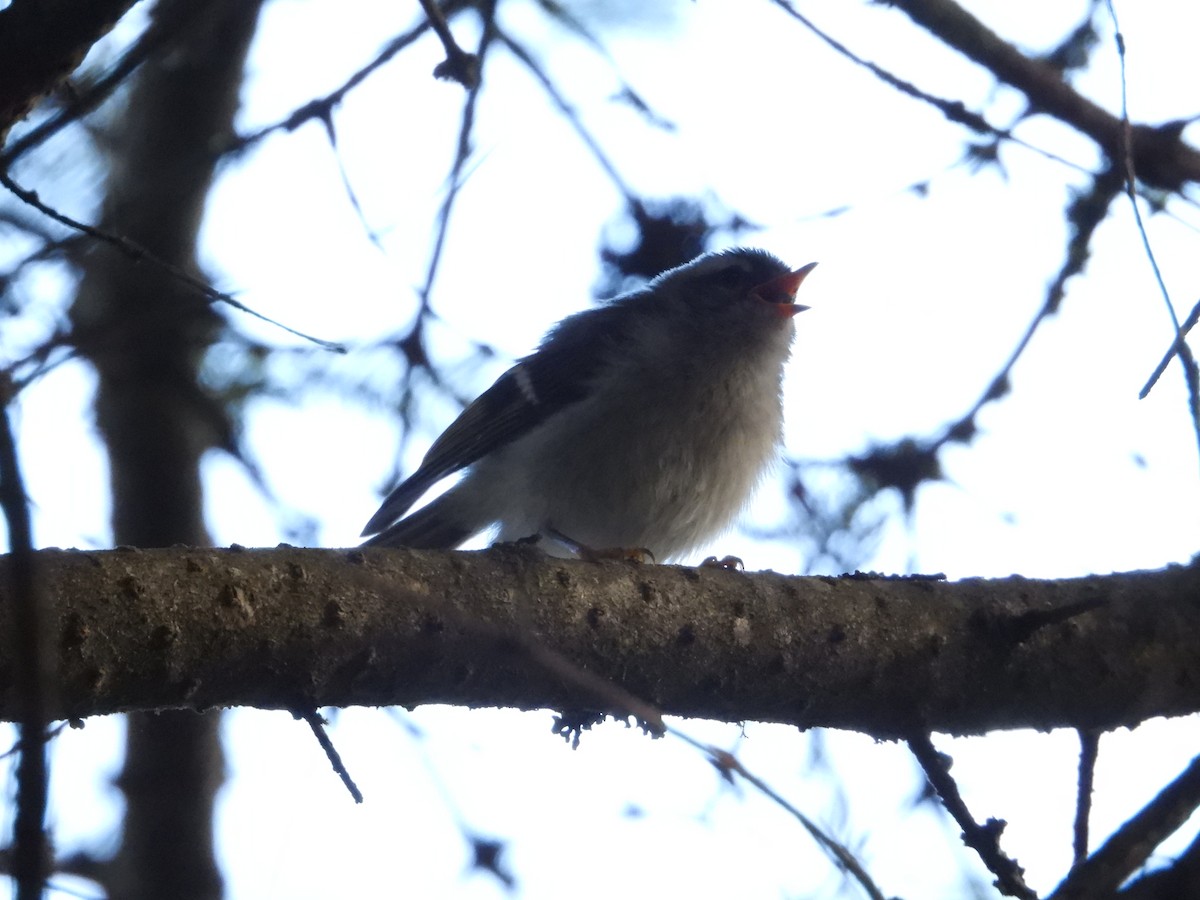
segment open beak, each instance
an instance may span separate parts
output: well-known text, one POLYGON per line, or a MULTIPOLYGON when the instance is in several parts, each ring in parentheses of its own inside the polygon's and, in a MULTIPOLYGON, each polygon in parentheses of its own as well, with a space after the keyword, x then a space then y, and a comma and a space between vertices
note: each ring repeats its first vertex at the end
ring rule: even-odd
POLYGON ((795 303, 795 295, 806 276, 816 267, 817 263, 813 262, 755 287, 751 293, 766 302, 776 304, 779 314, 789 318, 809 308, 809 307, 795 303))

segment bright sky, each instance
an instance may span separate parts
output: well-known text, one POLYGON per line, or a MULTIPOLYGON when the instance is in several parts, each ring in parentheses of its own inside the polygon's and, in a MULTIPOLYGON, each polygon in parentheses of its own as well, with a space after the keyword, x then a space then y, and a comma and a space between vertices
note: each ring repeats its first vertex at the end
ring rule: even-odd
MULTIPOLYGON (((908 434, 929 435, 967 410, 1001 366, 1037 309, 1064 252, 1063 208, 1083 175, 1015 145, 1002 148, 1003 173, 961 167, 964 133, 837 56, 768 3, 676 2, 651 31, 628 4, 623 26, 591 18, 603 4, 583 4, 623 75, 678 131, 656 132, 609 98, 620 88, 611 65, 543 20, 534 3, 504 5, 503 25, 537 53, 633 187, 647 196, 711 195, 765 227, 748 239, 795 264, 822 263, 803 288, 804 313, 787 387, 788 453, 807 459, 830 459, 908 434), (928 197, 905 190, 928 181, 928 197)), ((331 732, 368 802, 353 807, 304 726, 285 715, 238 711, 226 723, 232 778, 222 798, 219 835, 233 898, 361 896, 500 897, 503 889, 486 875, 470 874, 460 827, 506 841, 522 898, 626 894, 719 897, 838 896, 839 883, 801 828, 753 792, 728 790, 694 750, 613 725, 588 735, 574 753, 549 733, 551 714, 422 709, 410 714, 350 709, 331 732)), ((867 569, 974 575, 1067 576, 1184 562, 1200 539, 1200 463, 1177 365, 1144 402, 1136 394, 1172 339, 1170 323, 1125 202, 1100 230, 1086 276, 1073 281, 1061 314, 1042 328, 1013 373, 1013 394, 981 415, 982 437, 944 455, 947 482, 922 489, 911 528, 895 516, 867 569)), ((219 286, 288 326, 358 346, 407 326, 426 264, 464 96, 460 87, 428 77, 442 50, 427 39, 369 78, 336 113, 340 157, 383 251, 370 244, 348 201, 328 142, 317 124, 273 137, 224 172, 210 202, 201 255, 219 286)), ((486 69, 472 172, 456 209, 434 303, 445 324, 433 349, 453 362, 475 341, 492 342, 502 354, 488 370, 460 370, 464 395, 481 390, 555 321, 589 303, 599 234, 614 227, 621 198, 525 72, 498 51, 486 69)), ((728 748, 796 805, 856 847, 884 892, 929 898, 961 896, 960 865, 991 881, 926 812, 906 814, 919 782, 903 750, 845 733, 825 736, 836 783, 810 762, 810 738, 777 726, 682 723, 682 729, 728 748)), ((386 414, 324 392, 255 404, 249 439, 284 507, 317 519, 321 546, 353 545, 392 467, 400 436, 386 414)), ((976 816, 1008 819, 1004 845, 1047 892, 1069 865, 1076 738, 1067 733, 942 742, 976 816)), ((269 5, 251 61, 240 128, 263 126, 337 86, 414 17, 417 4, 312 1, 269 5)), ((20 409, 25 467, 41 546, 107 546, 106 474, 87 410, 92 379, 80 366, 65 366, 27 392, 20 409), (41 449, 72 448, 69 462, 41 449)), ((933 93, 961 100, 1003 127, 1021 107, 1016 97, 879 4, 796 4, 858 53, 933 93)), ((1150 0, 1116 4, 1128 48, 1130 115, 1151 122, 1196 114, 1193 55, 1200 7, 1150 0)), ((1097 838, 1144 802, 1189 760, 1200 736, 1192 720, 1104 738, 1097 781, 1097 838)), ((103 719, 60 739, 55 759, 55 821, 63 850, 111 830, 116 793, 101 784, 119 765, 120 725, 103 719)), ((270 546, 281 540, 280 515, 228 458, 206 461, 209 520, 217 542, 270 546)), ((1197 209, 1176 203, 1149 222, 1151 242, 1182 318, 1196 299, 1197 209)), ((1021 47, 1045 49, 1076 25, 1086 4, 1062 0, 1014 18, 1011 5, 992 0, 967 6, 1021 47)), ((808 562, 794 548, 730 534, 718 546, 754 567, 803 572, 808 562)), ((1021 138, 1089 169, 1097 163, 1091 148, 1055 124, 1032 119, 1016 129, 1021 138)), ((1080 86, 1107 109, 1119 109, 1120 83, 1111 35, 1080 86)), ((383 385, 398 373, 363 351, 331 363, 339 375, 383 385)), ((434 403, 405 463, 409 469, 456 410, 434 403)), ((71 211, 71 190, 31 164, 44 197, 71 211)), ((293 344, 288 335, 240 315, 235 326, 272 343, 293 344)), ((766 486, 750 518, 765 525, 784 514, 766 486)), ((62 281, 45 273, 27 288, 53 309, 62 281)), ((455 26, 465 47, 475 39, 467 22, 455 26)))

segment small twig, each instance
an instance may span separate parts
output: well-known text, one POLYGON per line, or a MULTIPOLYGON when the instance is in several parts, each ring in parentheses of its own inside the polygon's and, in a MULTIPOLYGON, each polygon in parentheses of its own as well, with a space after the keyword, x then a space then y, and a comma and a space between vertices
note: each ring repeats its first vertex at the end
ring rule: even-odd
POLYGON ((442 9, 432 0, 419 0, 428 18, 430 24, 442 43, 446 53, 446 59, 435 67, 433 74, 437 78, 456 81, 469 91, 478 87, 481 73, 481 57, 464 51, 455 40, 442 9))
POLYGON ((340 755, 334 746, 325 729, 326 722, 316 711, 312 710, 297 714, 307 722, 333 769, 337 774, 356 803, 362 804, 364 797, 345 767, 340 755))
POLYGON ((1200 300, 1198 300, 1185 320, 1180 326, 1178 334, 1171 346, 1162 358, 1145 385, 1139 393, 1139 399, 1145 399, 1177 353, 1185 346, 1184 342, 1187 335, 1200 319, 1200 300))
MULTIPOLYGON (((46 743, 56 738, 63 731, 68 727, 68 722, 62 722, 47 730, 42 739, 46 743)), ((19 737, 17 741, 7 750, 0 754, 0 759, 5 759, 9 757, 20 753, 25 746, 23 737, 19 737)))
POLYGON ((326 114, 321 118, 345 192, 368 240, 380 251, 385 251, 378 235, 370 225, 357 193, 351 181, 340 151, 335 124, 331 110, 326 110, 326 114))
POLYGON ((542 12, 568 32, 581 40, 609 65, 614 75, 620 82, 620 89, 615 92, 610 99, 615 102, 627 105, 640 115, 650 126, 671 133, 677 130, 675 124, 650 107, 649 103, 625 80, 618 64, 606 45, 576 16, 564 4, 541 2, 542 12))
POLYGON ((1076 196, 1068 208, 1068 218, 1073 228, 1063 263, 1046 293, 1046 298, 998 373, 968 412, 946 429, 942 437, 936 441, 935 447, 965 435, 973 435, 975 430, 974 419, 984 406, 1004 396, 1008 391, 1010 374, 1044 320, 1057 313, 1065 294, 1067 281, 1082 271, 1090 254, 1090 243, 1095 232, 1106 217, 1111 202, 1120 193, 1121 179, 1114 169, 1110 168, 1095 176, 1090 192, 1076 196))
POLYGON ((159 257, 137 242, 120 235, 116 235, 68 216, 42 202, 35 191, 27 190, 16 183, 7 172, 0 170, 0 183, 21 200, 55 221, 69 228, 115 248, 134 262, 144 262, 154 266, 213 301, 224 303, 242 312, 281 329, 295 336, 337 353, 347 353, 346 347, 340 343, 323 340, 299 331, 252 309, 229 294, 215 289, 204 280, 159 257))
POLYGON ((1031 144, 1015 136, 1011 131, 991 125, 982 114, 970 110, 960 101, 941 98, 922 90, 878 65, 859 56, 794 8, 789 0, 773 0, 785 13, 805 27, 837 53, 869 71, 886 84, 906 95, 934 107, 949 121, 962 125, 974 132, 1010 142, 1077 171, 1087 171, 1084 167, 1054 153, 1031 144))
POLYGON ((1169 864, 1143 873, 1122 886, 1118 894, 1119 900, 1168 900, 1189 896, 1200 881, 1200 833, 1182 852, 1175 854, 1169 864))
MULTIPOLYGON (((335 107, 340 104, 347 94, 361 83, 371 74, 393 58, 399 52, 412 44, 430 29, 429 21, 423 21, 406 32, 393 39, 367 64, 355 72, 339 87, 322 97, 308 102, 283 119, 236 139, 227 147, 225 152, 239 152, 277 131, 293 131, 310 120, 321 120, 328 116, 335 107)), ((445 12, 452 12, 463 5, 464 0, 452 0, 445 5, 445 12)))
POLYGON ((1081 729, 1077 731, 1080 739, 1080 752, 1078 768, 1076 808, 1073 830, 1073 864, 1078 865, 1087 858, 1089 843, 1089 823, 1095 772, 1101 731, 1089 729, 1081 729))
POLYGON ((738 775, 798 820, 822 849, 826 852, 839 868, 853 876, 872 900, 885 900, 885 896, 852 853, 845 846, 828 835, 801 811, 784 798, 763 780, 749 772, 733 754, 699 742, 673 729, 673 734, 706 753, 713 764, 725 779, 732 781, 732 774, 738 775))
MULTIPOLYGON (((476 106, 481 88, 481 82, 477 82, 474 86, 469 88, 461 119, 456 151, 449 178, 447 193, 438 214, 436 234, 424 283, 419 292, 421 306, 414 327, 414 333, 430 310, 430 301, 448 231, 450 217, 463 182, 462 174, 471 153, 471 138, 473 131, 476 106)), ((490 0, 482 5, 480 12, 483 19, 483 30, 476 53, 481 68, 489 46, 495 35, 495 0, 490 0)))
POLYGON ((637 203, 637 195, 626 183, 597 140, 583 124, 576 110, 561 93, 547 73, 526 49, 514 39, 502 31, 498 31, 497 38, 530 72, 541 86, 551 101, 571 126, 628 204, 632 206, 637 203))
POLYGON ((1145 252, 1169 315, 1175 334, 1172 352, 1179 356, 1189 396, 1189 407, 1198 448, 1200 448, 1200 372, 1195 359, 1186 343, 1174 306, 1148 235, 1137 200, 1136 187, 1137 180, 1133 151, 1133 131, 1128 112, 1128 100, 1125 40, 1118 23, 1113 0, 1107 0, 1107 6, 1115 31, 1121 90, 1121 149, 1126 193, 1129 198, 1135 221, 1145 252))
MULTIPOLYGON (((948 120, 961 124, 975 132, 1012 142, 1079 171, 1085 171, 1083 167, 1017 138, 1011 131, 993 126, 980 114, 967 110, 960 101, 951 101, 931 95, 856 54, 817 26, 785 0, 772 0, 775 4, 841 55, 870 71, 888 85, 939 110, 948 120)), ((1189 394, 1191 415, 1198 445, 1200 445, 1200 375, 1195 360, 1183 339, 1184 330, 1180 329, 1165 283, 1151 248, 1136 200, 1137 188, 1133 160, 1132 126, 1125 101, 1126 88, 1124 40, 1119 30, 1116 35, 1121 67, 1122 104, 1121 137, 1125 189, 1129 196, 1146 251, 1176 328, 1176 337, 1166 361, 1178 354, 1184 367, 1189 394)), ((1001 395, 1007 390, 1007 375, 1043 318, 1057 307, 1057 300, 1046 302, 1000 374, 994 379, 985 394, 966 415, 948 429, 940 444, 958 434, 970 434, 974 432, 973 419, 982 406, 1001 395)), ((1067 278, 1081 270, 1087 255, 1085 243, 1081 257, 1072 251, 1051 292, 1060 294, 1067 278), (1079 259, 1079 265, 1071 265, 1072 259, 1079 259)), ((1140 396, 1144 397, 1153 386, 1165 365, 1165 361, 1143 389, 1140 396)), ((1116 18, 1112 0, 1107 1, 1115 25, 1116 18)), ((1028 94, 1036 102, 1025 86, 1010 82, 1028 94)), ((1096 134, 1086 131, 1103 146, 1107 146, 1096 134)), ((1073 238, 1072 245, 1080 243, 1073 238)))
POLYGON ((1126 192, 1129 198, 1136 223, 1146 254, 1167 307, 1178 337, 1179 324, 1174 307, 1151 245, 1137 201, 1136 188, 1137 179, 1133 155, 1132 124, 1129 117, 1125 38, 1120 30, 1112 0, 1107 0, 1107 6, 1115 31, 1114 37, 1118 55, 1121 92, 1121 150, 1126 192))
POLYGON ((1196 757, 1175 780, 1168 785, 1140 811, 1128 820, 1090 857, 1076 866, 1052 894, 1048 900, 1086 900, 1090 898, 1110 896, 1126 879, 1142 865, 1157 846, 1184 823, 1200 805, 1200 757, 1196 757))
MULTIPOLYGON (((889 6, 899 10, 946 45, 991 72, 1000 84, 1010 86, 1026 96, 1033 110, 1056 119, 1092 139, 1111 160, 1119 158, 1122 126, 1119 119, 1097 103, 1083 96, 1063 76, 1062 70, 1039 55, 1030 54, 1001 37, 966 9, 959 0, 895 0, 889 6)), ((1142 177, 1153 186, 1177 193, 1182 186, 1200 178, 1200 153, 1181 140, 1180 122, 1157 127, 1135 125, 1135 152, 1146 168, 1142 177)))
POLYGON ((1003 820, 989 818, 983 826, 975 821, 960 794, 956 783, 949 772, 948 758, 936 750, 928 734, 922 733, 909 737, 907 744, 922 767, 930 784, 941 799, 943 804, 962 830, 962 838, 965 844, 975 850, 988 869, 996 876, 996 886, 1003 894, 1029 900, 1036 900, 1037 894, 1024 883, 1023 868, 1000 849, 999 838, 1006 824, 1003 820))

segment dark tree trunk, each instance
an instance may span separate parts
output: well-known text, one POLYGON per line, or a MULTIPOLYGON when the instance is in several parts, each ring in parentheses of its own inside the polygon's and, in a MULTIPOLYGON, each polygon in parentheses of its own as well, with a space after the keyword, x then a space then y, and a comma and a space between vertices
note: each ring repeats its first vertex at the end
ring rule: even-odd
MULTIPOLYGON (((204 451, 225 441, 226 421, 221 405, 198 384, 198 364, 221 324, 207 300, 165 269, 98 244, 90 251, 72 317, 81 351, 97 368, 96 420, 107 446, 111 474, 113 542, 144 547, 210 543, 204 523, 199 464, 204 451)), ((197 24, 180 34, 177 43, 141 69, 123 115, 108 137, 111 157, 101 227, 133 240, 181 271, 198 275, 194 246, 217 159, 212 151, 232 128, 246 55, 261 3, 215 0, 197 24)), ((125 769, 117 781, 127 800, 122 842, 106 885, 110 895, 125 898, 214 898, 224 889, 214 856, 212 834, 214 796, 225 775, 217 715, 174 713, 129 716, 125 769)), ((160 21, 195 0, 160 0, 153 15, 160 21)))

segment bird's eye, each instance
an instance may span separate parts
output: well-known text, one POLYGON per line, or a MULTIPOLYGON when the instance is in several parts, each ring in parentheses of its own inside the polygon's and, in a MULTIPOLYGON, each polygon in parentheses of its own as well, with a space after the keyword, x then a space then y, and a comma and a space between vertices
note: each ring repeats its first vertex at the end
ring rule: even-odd
POLYGON ((742 286, 748 283, 748 273, 739 266, 731 265, 713 274, 713 279, 714 283, 722 287, 731 288, 742 286))

